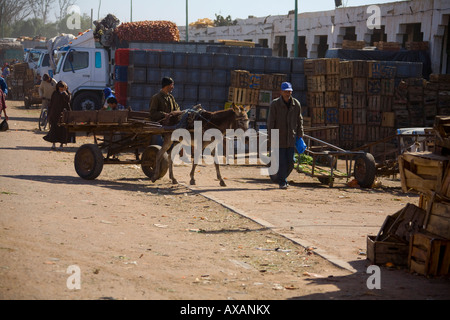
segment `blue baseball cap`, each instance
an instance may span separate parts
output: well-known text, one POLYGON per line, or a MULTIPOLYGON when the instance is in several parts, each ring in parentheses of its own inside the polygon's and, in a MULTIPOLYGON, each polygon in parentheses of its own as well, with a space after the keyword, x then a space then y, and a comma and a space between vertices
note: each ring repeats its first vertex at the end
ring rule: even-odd
POLYGON ((284 91, 293 91, 292 84, 288 82, 284 82, 283 84, 282 82, 281 90, 284 91))

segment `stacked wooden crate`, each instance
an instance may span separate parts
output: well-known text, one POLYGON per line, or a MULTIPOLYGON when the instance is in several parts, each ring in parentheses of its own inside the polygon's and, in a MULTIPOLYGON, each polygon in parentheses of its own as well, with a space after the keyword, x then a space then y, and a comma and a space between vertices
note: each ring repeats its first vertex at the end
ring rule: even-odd
POLYGON ((408 106, 410 125, 412 127, 423 127, 425 124, 424 101, 424 82, 422 78, 410 78, 405 80, 408 86, 408 106))
POLYGON ((450 274, 450 155, 450 117, 437 116, 434 127, 437 136, 435 152, 410 153, 399 156, 399 163, 402 180, 402 187, 404 192, 416 191, 420 194, 419 206, 426 214, 420 230, 416 230, 411 239, 408 263, 410 271, 428 276, 442 276, 450 274))
POLYGON ((281 84, 287 80, 287 74, 255 74, 245 70, 233 70, 231 73, 231 84, 229 91, 228 101, 237 105, 251 106, 253 110, 251 114, 251 120, 258 125, 263 126, 266 124, 269 107, 272 101, 280 96, 281 84))
POLYGON ((437 89, 437 115, 450 115, 450 75, 446 74, 432 74, 430 77, 430 83, 434 84, 437 89))
POLYGON ((10 92, 10 96, 11 100, 24 100, 26 93, 35 86, 35 79, 34 75, 33 70, 29 69, 28 64, 26 63, 19 63, 21 64, 16 64, 12 66, 11 74, 8 78, 8 84, 10 92))
POLYGON ((367 88, 367 65, 366 61, 353 60, 355 61, 340 61, 340 68, 341 87, 340 96, 340 130, 341 146, 348 150, 352 149, 358 145, 366 143, 367 137, 367 96, 366 92, 367 88))

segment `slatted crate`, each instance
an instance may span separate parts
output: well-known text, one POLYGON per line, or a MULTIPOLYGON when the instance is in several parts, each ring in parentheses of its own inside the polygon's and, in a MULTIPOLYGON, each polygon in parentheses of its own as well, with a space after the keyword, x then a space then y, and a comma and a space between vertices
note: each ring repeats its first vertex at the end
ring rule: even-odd
POLYGON ((349 95, 353 94, 353 78, 346 78, 342 79, 341 77, 340 90, 340 92, 343 94, 349 94, 349 95))
POLYGON ((395 126, 395 113, 391 112, 383 112, 382 115, 382 124, 381 122, 382 127, 394 128, 395 126))
POLYGON ((326 74, 329 75, 339 75, 340 73, 340 59, 336 58, 332 58, 330 59, 326 59, 326 74))
POLYGON ((338 108, 339 106, 340 101, 339 96, 339 92, 325 92, 324 97, 325 95, 325 107, 328 108, 338 108))
POLYGON ((334 91, 339 92, 340 90, 341 84, 339 75, 326 75, 326 91, 334 91))
POLYGON ((421 232, 413 235, 410 245, 409 258, 408 260, 410 271, 426 276, 445 276, 450 274, 450 240, 441 238, 429 233, 421 232))
POLYGON ((397 69, 396 67, 388 66, 385 62, 381 61, 368 61, 368 77, 370 78, 387 79, 391 79, 395 78, 397 69))
POLYGON ((369 78, 367 82, 367 93, 371 95, 374 95, 381 94, 382 90, 381 89, 381 80, 379 79, 375 79, 369 78))
POLYGON ((395 91, 395 80, 393 79, 382 79, 381 82, 381 94, 384 95, 389 96, 393 96, 395 91))
POLYGON ((381 98, 380 102, 381 106, 380 107, 382 112, 390 112, 394 109, 392 109, 394 101, 394 100, 393 96, 381 96, 381 98))
POLYGON ((342 61, 340 64, 340 74, 341 78, 367 77, 368 73, 368 66, 367 61, 357 60, 354 60, 350 61, 342 61))
POLYGON ((335 125, 339 124, 339 108, 335 107, 333 108, 325 108, 325 124, 328 125, 335 125))
POLYGON ((354 126, 352 125, 340 125, 340 138, 341 142, 344 141, 354 141, 354 126))
POLYGON ((353 78, 353 93, 366 93, 367 91, 367 78, 353 78))
POLYGON ((367 140, 370 142, 375 142, 380 140, 381 138, 380 131, 380 127, 379 125, 373 126, 368 125, 367 128, 367 140))
POLYGON ((354 141, 359 145, 363 145, 366 143, 367 139, 367 127, 366 125, 354 124, 354 141))
MULTIPOLYGON (((382 122, 382 113, 379 111, 367 111, 367 125, 372 126, 381 126, 382 122)), ((374 141, 376 141, 375 139, 374 141)))
POLYGON ((353 108, 356 109, 366 109, 367 107, 367 95, 364 93, 354 93, 353 96, 353 108))
POLYGON ((340 108, 339 111, 339 124, 342 125, 351 125, 354 123, 353 120, 353 109, 346 109, 340 108))
POLYGON ((307 79, 307 83, 308 91, 311 92, 325 92, 326 90, 326 77, 324 76, 318 75, 320 76, 309 76, 307 79))
POLYGON ((325 123, 325 108, 317 108, 317 107, 311 109, 311 121, 312 125, 324 125, 325 123))
POLYGON ((340 105, 339 103, 340 108, 347 109, 352 109, 353 107, 353 95, 349 94, 340 94, 340 105))
POLYGON ((367 98, 367 110, 370 111, 381 111, 381 96, 379 95, 368 95, 367 98))
POLYGON ((353 109, 353 124, 362 125, 366 125, 367 123, 367 110, 365 109, 353 109))
POLYGON ((309 107, 313 108, 320 107, 324 107, 325 105, 325 94, 321 92, 317 93, 309 92, 307 94, 307 103, 309 107))

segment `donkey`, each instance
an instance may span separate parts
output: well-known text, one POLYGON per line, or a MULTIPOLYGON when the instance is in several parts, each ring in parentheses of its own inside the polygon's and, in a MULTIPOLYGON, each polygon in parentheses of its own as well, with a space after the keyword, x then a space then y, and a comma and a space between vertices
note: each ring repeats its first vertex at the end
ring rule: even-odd
MULTIPOLYGON (((249 126, 249 122, 248 113, 251 107, 241 107, 233 104, 232 108, 215 112, 209 112, 202 110, 198 111, 198 119, 195 121, 201 121, 202 125, 203 133, 210 129, 217 129, 224 135, 228 129, 240 129, 247 130, 249 126)), ((164 154, 174 146, 180 143, 176 141, 174 143, 171 139, 172 133, 165 133, 163 136, 163 145, 156 157, 155 170, 152 180, 154 182, 158 180, 161 160, 164 154)), ((180 120, 184 113, 176 112, 172 114, 162 123, 165 128, 167 125, 171 125, 180 120)), ((173 172, 173 160, 169 152, 169 177, 174 185, 179 183, 175 178, 173 172)), ((215 165, 217 177, 220 182, 220 186, 226 187, 226 184, 223 179, 220 172, 220 166, 216 161, 215 165)), ((190 176, 190 185, 196 185, 195 176, 195 172, 197 165, 194 160, 190 176)), ((211 143, 209 142, 203 142, 202 151, 211 143)), ((212 155, 214 155, 214 151, 212 151, 212 155)), ((186 129, 193 129, 189 127, 186 129)))

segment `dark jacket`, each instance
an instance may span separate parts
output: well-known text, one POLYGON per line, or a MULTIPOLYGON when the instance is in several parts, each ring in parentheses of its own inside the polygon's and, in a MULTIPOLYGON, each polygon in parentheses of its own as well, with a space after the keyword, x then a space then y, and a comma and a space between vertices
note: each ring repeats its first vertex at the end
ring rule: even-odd
POLYGON ((280 138, 279 145, 280 148, 291 148, 295 147, 297 137, 303 137, 304 133, 303 124, 303 118, 301 112, 301 103, 296 99, 292 97, 289 106, 285 103, 282 97, 280 97, 272 102, 269 113, 268 122, 268 132, 270 137, 271 130, 278 129, 280 138))
POLYGON ((164 119, 166 114, 168 114, 174 111, 180 111, 179 105, 177 104, 173 95, 164 93, 165 92, 161 91, 152 97, 150 104, 150 118, 152 121, 157 122, 164 119))
POLYGON ((62 114, 64 110, 71 111, 70 102, 71 97, 69 92, 60 93, 59 91, 55 91, 52 96, 48 109, 48 119, 50 126, 50 130, 47 136, 44 137, 44 140, 54 143, 59 143, 66 144, 72 141, 71 136, 66 128, 58 125, 62 114))

